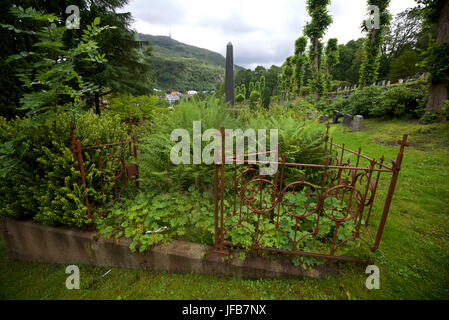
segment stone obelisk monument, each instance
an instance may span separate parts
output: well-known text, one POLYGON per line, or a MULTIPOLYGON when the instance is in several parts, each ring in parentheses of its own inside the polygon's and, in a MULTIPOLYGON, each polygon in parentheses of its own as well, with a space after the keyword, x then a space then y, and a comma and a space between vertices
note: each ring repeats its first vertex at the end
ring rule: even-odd
MULTIPOLYGON (((234 71, 233 50, 233 46, 231 42, 229 42, 227 46, 226 57, 226 61, 225 84, 225 89, 226 101, 228 108, 235 105, 234 79, 234 71)), ((237 118, 237 110, 235 110, 235 115, 237 118)))

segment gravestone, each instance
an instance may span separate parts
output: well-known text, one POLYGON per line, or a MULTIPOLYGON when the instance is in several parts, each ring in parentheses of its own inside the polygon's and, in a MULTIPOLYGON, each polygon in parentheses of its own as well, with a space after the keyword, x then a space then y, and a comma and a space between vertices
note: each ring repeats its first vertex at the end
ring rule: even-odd
POLYGON ((333 124, 338 124, 338 122, 339 124, 338 119, 341 115, 339 111, 335 110, 333 112, 333 124))
POLYGON ((363 116, 359 115, 356 115, 354 118, 352 126, 353 131, 361 131, 363 128, 363 116))
POLYGON ((391 83, 390 79, 387 83, 387 85, 390 85, 391 83))
POLYGON ((345 116, 344 114, 343 126, 350 127, 351 127, 352 117, 353 119, 352 115, 346 114, 345 116))
POLYGON ((404 80, 403 79, 399 79, 399 84, 402 84, 404 80))

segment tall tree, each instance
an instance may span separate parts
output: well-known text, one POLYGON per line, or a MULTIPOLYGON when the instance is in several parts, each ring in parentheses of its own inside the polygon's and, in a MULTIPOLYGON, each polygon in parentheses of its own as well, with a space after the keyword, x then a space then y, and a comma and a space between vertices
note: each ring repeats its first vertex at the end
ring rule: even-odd
MULTIPOLYGON (((137 41, 135 32, 131 30, 130 26, 132 18, 130 13, 117 13, 116 10, 126 5, 129 0, 86 0, 86 2, 90 2, 88 10, 81 12, 81 24, 90 22, 96 16, 100 17, 103 24, 115 27, 116 28, 101 35, 98 41, 101 53, 105 54, 108 63, 104 64, 92 63, 94 64, 78 64, 77 68, 82 76, 102 88, 102 92, 97 93, 92 97, 94 102, 96 113, 100 114, 100 107, 99 103, 101 97, 113 92, 120 93, 129 93, 135 95, 142 95, 152 93, 153 78, 151 64, 151 47, 147 45, 144 48, 143 42, 137 41)), ((80 30, 73 30, 72 39, 77 39, 80 35, 80 30)))
POLYGON ((306 62, 306 58, 304 54, 307 46, 307 38, 303 36, 300 36, 295 42, 295 83, 296 81, 295 99, 297 96, 301 96, 302 88, 304 80, 304 69, 306 62))
MULTIPOLYGON (((100 52, 105 55, 107 63, 76 61, 75 70, 81 75, 84 80, 94 83, 101 88, 103 92, 84 92, 88 97, 92 96, 88 100, 99 111, 99 97, 107 93, 118 92, 137 94, 148 94, 152 92, 152 82, 153 78, 151 70, 150 59, 151 50, 143 51, 142 42, 135 40, 135 33, 129 28, 132 18, 130 13, 117 13, 116 10, 125 6, 130 0, 63 0, 57 1, 35 0, 6 0, 1 2, 2 14, 0 19, 1 23, 10 23, 21 28, 21 23, 9 14, 9 8, 13 5, 25 8, 30 7, 65 18, 60 22, 59 26, 65 25, 65 20, 70 14, 66 13, 67 6, 78 5, 80 16, 80 29, 68 30, 64 36, 64 44, 68 49, 76 47, 83 35, 83 29, 92 24, 96 17, 100 17, 101 24, 116 27, 101 34, 97 40, 100 52)), ((2 51, 2 56, 5 54, 10 55, 22 51, 32 51, 32 42, 28 36, 17 36, 14 32, 0 31, 5 35, 6 43, 17 41, 17 45, 11 45, 9 49, 2 51)), ((0 88, 18 87, 15 82, 8 83, 2 80, 0 88)), ((20 97, 13 96, 17 101, 7 103, 8 105, 18 107, 20 97)), ((0 97, 0 108, 7 108, 2 105, 3 97, 0 97)), ((19 89, 12 92, 21 92, 19 89)))
POLYGON ((331 74, 332 68, 338 64, 339 60, 339 54, 338 41, 336 38, 332 38, 328 40, 326 51, 326 87, 329 92, 331 89, 331 74))
MULTIPOLYGON (((23 51, 28 52, 32 51, 32 45, 37 36, 25 33, 17 33, 12 30, 4 28, 0 28, 0 58, 0 74, 2 75, 0 78, 0 116, 8 118, 12 118, 16 116, 22 116, 26 113, 20 110, 20 99, 27 90, 23 87, 21 82, 15 74, 14 65, 3 63, 9 56, 23 51)), ((31 0, 20 1, 16 0, 2 0, 0 3, 0 23, 4 25, 17 25, 17 18, 10 10, 13 5, 25 8, 29 7, 34 2, 31 0)), ((36 21, 26 20, 22 20, 18 28, 23 29, 29 29, 36 25, 36 21)))
POLYGON ((373 23, 367 19, 363 22, 362 28, 365 32, 367 36, 366 37, 363 52, 362 64, 360 70, 360 77, 359 82, 361 86, 367 86, 377 81, 378 77, 378 72, 380 64, 380 58, 381 48, 384 42, 386 29, 387 29, 392 18, 387 9, 391 0, 368 0, 368 9, 372 11, 372 6, 377 7, 378 11, 373 13, 380 15, 373 18, 378 19, 379 24, 373 23))
POLYGON ((390 77, 390 80, 396 81, 398 73, 396 70, 392 75, 390 68, 394 64, 397 68, 398 64, 404 67, 404 73, 401 77, 411 76, 415 75, 417 60, 420 54, 419 50, 426 50, 428 41, 428 33, 423 30, 422 25, 422 16, 419 8, 410 8, 396 15, 390 26, 386 29, 385 40, 381 48, 381 52, 379 74, 380 79, 390 77), (411 61, 403 59, 412 57, 411 61), (405 72, 408 68, 409 72, 405 72), (391 75, 393 79, 389 76, 391 75))
POLYGON ((432 83, 429 96, 426 107, 426 112, 435 112, 440 113, 444 104, 449 97, 448 87, 449 83, 449 0, 417 0, 418 3, 424 5, 423 11, 424 17, 424 26, 428 28, 433 25, 437 25, 437 34, 436 41, 428 48, 424 61, 424 65, 429 71, 431 75, 431 81, 432 83))
POLYGON ((321 71, 320 58, 321 54, 320 45, 320 41, 329 26, 333 21, 328 12, 328 7, 330 3, 330 0, 307 0, 307 11, 312 20, 308 23, 307 23, 304 29, 304 33, 308 36, 311 41, 312 48, 310 57, 313 62, 312 68, 313 78, 312 85, 314 92, 314 97, 316 103, 319 99, 321 88, 320 82, 321 74, 320 76, 321 71))
POLYGON ((359 71, 361 63, 362 52, 364 39, 360 37, 359 39, 350 41, 344 45, 343 44, 339 45, 339 63, 335 66, 331 72, 334 80, 346 81, 352 84, 358 83, 359 77, 359 71))
POLYGON ((286 59, 282 68, 285 92, 285 100, 288 102, 290 99, 290 95, 292 87, 293 79, 293 72, 294 74, 293 65, 294 58, 295 57, 291 56, 286 59))

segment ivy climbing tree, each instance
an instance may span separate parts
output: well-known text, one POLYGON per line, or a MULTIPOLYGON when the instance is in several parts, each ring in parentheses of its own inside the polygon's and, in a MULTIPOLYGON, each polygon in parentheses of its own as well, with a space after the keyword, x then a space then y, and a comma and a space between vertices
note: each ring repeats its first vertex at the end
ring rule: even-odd
POLYGON ((330 0, 307 0, 307 11, 312 20, 308 23, 307 23, 304 29, 304 34, 309 37, 311 44, 311 49, 310 56, 312 67, 312 75, 311 88, 313 89, 315 102, 317 102, 322 91, 321 58, 320 41, 329 26, 333 21, 328 11, 328 7, 330 3, 330 0))
POLYGON ((443 107, 449 96, 448 88, 449 84, 449 0, 416 0, 421 5, 423 5, 424 27, 427 28, 437 25, 437 36, 436 41, 434 40, 425 54, 425 58, 423 62, 423 67, 430 72, 431 87, 429 96, 427 101, 426 110, 427 113, 441 113, 443 107))
POLYGON ((338 41, 336 38, 332 38, 328 40, 328 41, 325 53, 326 55, 326 78, 325 76, 326 84, 326 88, 329 92, 331 89, 331 74, 332 68, 336 66, 339 62, 339 54, 338 41))
MULTIPOLYGON (((362 64, 360 70, 360 75, 359 82, 361 86, 366 86, 376 82, 378 77, 378 72, 380 64, 380 60, 381 48, 385 40, 385 34, 392 18, 391 14, 387 10, 391 0, 368 0, 368 8, 370 11, 373 5, 378 8, 378 26, 367 18, 362 25, 362 30, 367 34, 365 41, 363 51, 362 64)), ((377 12, 372 12, 369 13, 377 14, 377 12)), ((376 23, 377 17, 374 17, 376 23)))
POLYGON ((295 80, 296 84, 295 97, 301 96, 303 83, 304 79, 304 69, 306 62, 306 58, 304 54, 306 49, 307 43, 307 38, 303 36, 301 36, 296 40, 295 45, 295 80))
POLYGON ((283 79, 284 83, 285 95, 285 99, 288 103, 289 100, 292 87, 293 73, 293 65, 294 57, 291 56, 286 59, 282 68, 283 79))

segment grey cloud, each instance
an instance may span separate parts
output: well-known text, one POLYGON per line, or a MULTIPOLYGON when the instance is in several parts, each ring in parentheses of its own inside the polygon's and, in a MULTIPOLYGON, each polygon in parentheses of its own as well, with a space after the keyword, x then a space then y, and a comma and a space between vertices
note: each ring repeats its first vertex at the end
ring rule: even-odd
POLYGON ((291 40, 281 40, 275 41, 271 40, 271 42, 237 42, 234 46, 235 63, 246 67, 258 65, 270 66, 272 64, 281 65, 287 56, 293 54, 293 44, 291 40))
POLYGON ((128 11, 132 12, 133 17, 155 25, 170 26, 177 24, 182 24, 185 20, 186 16, 185 11, 182 5, 178 5, 177 0, 153 0, 149 1, 141 0, 132 0, 124 9, 128 11))
POLYGON ((259 28, 257 28, 246 23, 244 17, 234 12, 231 16, 220 18, 222 19, 213 19, 208 17, 198 20, 196 26, 201 27, 212 28, 218 31, 222 34, 227 36, 238 35, 242 36, 242 35, 256 31, 259 28))

